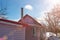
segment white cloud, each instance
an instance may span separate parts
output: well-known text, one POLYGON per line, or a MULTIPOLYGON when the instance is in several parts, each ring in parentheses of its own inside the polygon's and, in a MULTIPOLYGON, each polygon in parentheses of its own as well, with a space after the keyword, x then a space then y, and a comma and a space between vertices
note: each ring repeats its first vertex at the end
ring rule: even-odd
POLYGON ((33 7, 32 6, 28 4, 28 5, 25 6, 25 8, 29 10, 33 10, 33 7))

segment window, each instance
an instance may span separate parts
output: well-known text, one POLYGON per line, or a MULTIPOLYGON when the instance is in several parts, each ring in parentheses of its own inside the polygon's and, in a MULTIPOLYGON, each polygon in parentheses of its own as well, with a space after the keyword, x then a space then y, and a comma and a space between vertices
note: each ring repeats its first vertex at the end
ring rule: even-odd
POLYGON ((36 36, 36 28, 33 28, 33 36, 36 36))

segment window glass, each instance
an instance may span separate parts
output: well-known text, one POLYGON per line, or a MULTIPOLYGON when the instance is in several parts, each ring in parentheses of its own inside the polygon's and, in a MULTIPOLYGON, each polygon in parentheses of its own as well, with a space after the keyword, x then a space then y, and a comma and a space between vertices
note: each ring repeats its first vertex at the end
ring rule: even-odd
POLYGON ((33 36, 36 36, 36 28, 33 28, 33 36))

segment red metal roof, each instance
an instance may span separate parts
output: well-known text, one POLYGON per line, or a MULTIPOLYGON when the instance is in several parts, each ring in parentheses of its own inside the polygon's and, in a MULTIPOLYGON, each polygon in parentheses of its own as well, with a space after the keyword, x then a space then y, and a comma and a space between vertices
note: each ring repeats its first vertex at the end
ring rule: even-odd
POLYGON ((23 27, 28 26, 30 26, 28 24, 24 23, 22 23, 18 22, 5 19, 0 19, 0 21, 9 22, 7 23, 12 23, 20 25, 23 25, 23 27))
POLYGON ((2 21, 12 23, 25 26, 32 26, 30 25, 29 24, 24 22, 24 19, 27 17, 31 18, 34 22, 41 26, 41 24, 37 22, 37 21, 27 14, 28 15, 26 15, 20 20, 18 22, 10 20, 4 19, 0 19, 0 21, 2 21), (23 21, 22 22, 22 20, 23 20, 23 21))
POLYGON ((21 23, 17 23, 19 22, 9 20, 5 19, 0 19, 0 21, 9 22, 9 23, 20 24, 21 26, 21 23))
POLYGON ((40 23, 39 23, 33 18, 27 14, 28 15, 26 15, 20 20, 17 22, 22 22, 23 19, 24 22, 24 19, 28 17, 33 20, 36 24, 41 25, 40 23))

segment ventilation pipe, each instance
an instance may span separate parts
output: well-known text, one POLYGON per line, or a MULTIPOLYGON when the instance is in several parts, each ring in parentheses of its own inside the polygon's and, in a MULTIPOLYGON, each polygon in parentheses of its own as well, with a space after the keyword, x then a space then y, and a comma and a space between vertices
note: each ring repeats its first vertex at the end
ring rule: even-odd
POLYGON ((23 8, 21 8, 21 18, 23 18, 23 8))

